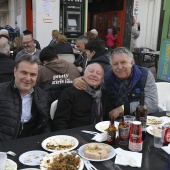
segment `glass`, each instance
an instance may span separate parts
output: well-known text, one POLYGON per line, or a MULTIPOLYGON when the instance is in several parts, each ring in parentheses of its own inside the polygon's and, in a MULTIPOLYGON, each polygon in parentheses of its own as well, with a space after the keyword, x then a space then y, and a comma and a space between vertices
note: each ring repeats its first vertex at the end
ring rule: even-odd
POLYGON ((1 166, 0 164, 1 168, 0 169, 5 170, 7 158, 7 154, 3 152, 0 152, 0 158, 1 166))
POLYGON ((135 117, 130 115, 125 115, 124 118, 124 122, 130 125, 132 124, 132 123, 135 119, 135 117))
POLYGON ((30 40, 32 41, 24 42, 22 44, 23 46, 28 44, 32 42, 34 40, 30 40))
POLYGON ((119 141, 119 144, 122 145, 127 145, 128 144, 129 134, 130 126, 127 124, 125 124, 124 127, 120 127, 118 130, 119 138, 118 136, 119 141))
POLYGON ((169 116, 170 116, 170 96, 168 96, 168 99, 166 101, 166 115, 169 116))
POLYGON ((163 146, 164 136, 166 128, 161 126, 153 126, 154 141, 154 147, 159 148, 161 148, 163 146))

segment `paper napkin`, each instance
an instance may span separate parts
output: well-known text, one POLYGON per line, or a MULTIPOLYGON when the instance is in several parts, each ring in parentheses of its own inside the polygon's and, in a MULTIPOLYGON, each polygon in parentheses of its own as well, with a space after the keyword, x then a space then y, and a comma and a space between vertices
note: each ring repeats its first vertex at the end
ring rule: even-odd
POLYGON ((120 148, 116 148, 118 149, 115 149, 117 156, 116 154, 115 164, 123 165, 126 166, 128 165, 132 167, 139 167, 139 168, 141 167, 142 159, 142 153, 127 151, 120 148))
POLYGON ((98 142, 102 142, 107 140, 107 132, 102 132, 104 133, 98 133, 90 140, 94 140, 98 142))
POLYGON ((170 155, 170 144, 167 145, 169 146, 163 146, 162 149, 170 155))

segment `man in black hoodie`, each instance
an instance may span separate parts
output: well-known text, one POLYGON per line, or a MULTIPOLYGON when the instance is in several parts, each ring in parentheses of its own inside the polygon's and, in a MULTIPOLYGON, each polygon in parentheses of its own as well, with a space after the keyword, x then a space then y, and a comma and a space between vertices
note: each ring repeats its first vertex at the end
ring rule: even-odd
POLYGON ((94 39, 90 41, 85 45, 85 52, 88 59, 87 61, 87 65, 94 63, 97 63, 101 65, 104 70, 104 74, 105 73, 112 69, 112 67, 110 63, 109 57, 110 57, 107 49, 105 49, 105 44, 103 40, 99 39, 94 39))

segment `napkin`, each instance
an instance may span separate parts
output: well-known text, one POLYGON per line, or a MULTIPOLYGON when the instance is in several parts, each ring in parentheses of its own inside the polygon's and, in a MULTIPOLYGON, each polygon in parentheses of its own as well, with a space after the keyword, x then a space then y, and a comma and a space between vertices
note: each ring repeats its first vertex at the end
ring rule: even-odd
POLYGON ((163 146, 162 149, 170 155, 170 144, 167 145, 169 146, 163 146))
POLYGON ((126 166, 128 165, 132 167, 139 167, 139 168, 141 167, 142 159, 142 153, 127 151, 120 148, 116 148, 118 149, 115 149, 117 156, 116 154, 115 164, 123 165, 126 166))
POLYGON ((94 140, 98 142, 102 142, 107 140, 107 132, 102 132, 104 133, 98 133, 90 140, 94 140))
POLYGON ((7 154, 4 152, 0 152, 0 162, 1 166, 0 164, 0 170, 5 170, 7 158, 7 154))

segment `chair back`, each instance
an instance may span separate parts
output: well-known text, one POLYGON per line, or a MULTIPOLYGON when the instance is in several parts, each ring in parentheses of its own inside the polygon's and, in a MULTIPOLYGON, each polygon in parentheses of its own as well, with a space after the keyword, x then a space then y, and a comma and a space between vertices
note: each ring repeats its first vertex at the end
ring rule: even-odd
POLYGON ((142 54, 135 52, 133 52, 133 54, 134 60, 136 65, 141 66, 142 64, 143 58, 142 54))
POLYGON ((57 106, 58 100, 56 100, 51 104, 50 111, 50 116, 52 120, 53 120, 55 113, 55 112, 57 108, 57 106))
POLYGON ((57 54, 59 58, 60 59, 67 60, 65 61, 73 63, 75 60, 75 55, 73 54, 57 54))
POLYGON ((156 82, 157 89, 158 93, 158 103, 159 111, 166 111, 166 101, 170 95, 170 83, 166 82, 156 82))

